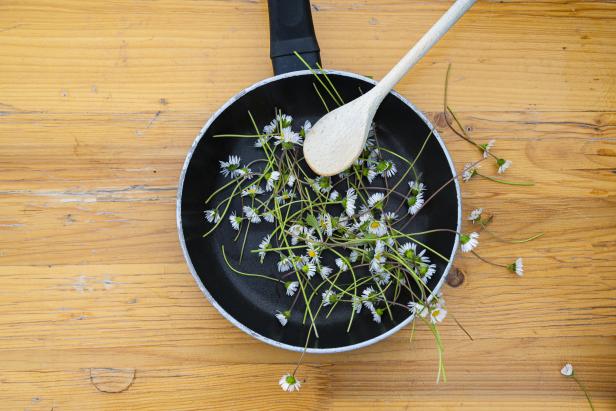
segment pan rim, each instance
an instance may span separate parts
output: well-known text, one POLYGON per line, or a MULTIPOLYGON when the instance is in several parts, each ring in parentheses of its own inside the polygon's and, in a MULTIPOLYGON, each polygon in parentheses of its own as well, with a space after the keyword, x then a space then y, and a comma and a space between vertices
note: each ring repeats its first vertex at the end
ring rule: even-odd
MULTIPOLYGON (((283 343, 260 334, 238 321, 221 306, 205 287, 192 263, 187 247, 183 231, 181 210, 184 182, 187 170, 195 150, 210 126, 222 112, 240 98, 249 92, 272 82, 287 78, 312 74, 311 70, 302 70, 282 74, 266 78, 244 89, 225 102, 217 111, 213 113, 197 135, 186 156, 181 172, 178 185, 176 200, 176 221, 182 253, 192 275, 199 288, 210 303, 232 324, 249 335, 267 344, 284 349, 297 352, 304 352, 304 347, 283 343)), ((362 342, 339 347, 323 348, 307 348, 306 352, 312 354, 326 354, 350 351, 371 345, 385 339, 399 331, 411 322, 414 316, 410 316, 386 332, 362 342)), ((411 109, 428 127, 436 138, 447 160, 453 177, 457 174, 452 158, 437 130, 427 117, 408 100, 393 89, 390 93, 411 109)), ((428 298, 429 302, 439 291, 446 280, 454 261, 459 245, 459 236, 456 235, 448 263, 439 281, 428 298)), ((460 232, 462 221, 462 201, 459 181, 456 177, 453 181, 456 190, 458 218, 457 218, 456 231, 460 232)), ((377 81, 355 73, 328 69, 325 73, 355 78, 375 85, 377 81)))

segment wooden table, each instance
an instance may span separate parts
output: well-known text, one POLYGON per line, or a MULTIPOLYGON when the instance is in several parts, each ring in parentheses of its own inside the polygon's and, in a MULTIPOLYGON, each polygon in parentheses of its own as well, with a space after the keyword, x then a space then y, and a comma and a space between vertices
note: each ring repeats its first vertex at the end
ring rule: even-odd
MULTIPOLYGON (((441 114, 445 67, 453 63, 450 102, 476 140, 497 139, 495 150, 513 162, 508 179, 536 181, 535 187, 509 187, 478 179, 462 185, 465 212, 480 206, 495 215, 492 231, 505 238, 519 238, 542 232, 545 236, 529 244, 505 244, 482 235, 480 253, 503 265, 523 255, 526 271, 523 279, 464 255, 455 262, 465 278, 461 285, 444 287, 450 315, 441 329, 446 351, 447 384, 435 384, 437 356, 431 334, 420 326, 412 343, 409 329, 371 347, 339 355, 308 356, 300 374, 307 380, 300 393, 286 394, 277 386, 277 378, 292 367, 298 356, 260 343, 233 327, 204 299, 184 264, 176 233, 175 206, 177 182, 185 154, 206 118, 233 94, 270 73, 266 1, 155 1, 7 0, 0 2, 0 316, 0 408, 8 410, 255 409, 275 410, 472 408, 499 409, 586 409, 586 399, 575 383, 558 372, 566 361, 572 362, 580 380, 587 385, 597 409, 616 409, 616 4, 609 1, 481 1, 396 88, 436 121, 459 168, 480 153, 445 129, 441 114), (453 322, 453 316, 468 330, 472 340, 453 322)), ((451 1, 314 0, 313 13, 325 66, 381 77, 407 47, 445 11, 451 1)))

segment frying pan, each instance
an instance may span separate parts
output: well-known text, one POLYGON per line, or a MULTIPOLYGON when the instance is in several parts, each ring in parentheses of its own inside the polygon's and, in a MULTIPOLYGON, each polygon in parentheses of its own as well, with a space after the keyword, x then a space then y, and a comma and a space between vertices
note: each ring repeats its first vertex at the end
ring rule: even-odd
MULTIPOLYGON (((275 75, 258 82, 236 94, 215 112, 200 131, 186 157, 179 182, 176 212, 180 243, 188 266, 197 284, 210 303, 228 320, 243 331, 262 341, 277 347, 297 351, 303 351, 308 331, 300 313, 294 313, 285 327, 281 327, 273 314, 289 301, 280 288, 268 281, 237 275, 228 267, 220 248, 224 246, 227 257, 236 269, 246 272, 276 273, 275 260, 268 256, 262 266, 251 254, 239 262, 239 245, 232 241, 236 234, 226 220, 208 237, 202 237, 212 226, 204 220, 205 200, 216 188, 224 184, 224 178, 219 172, 218 161, 227 159, 232 154, 241 156, 243 164, 255 159, 258 153, 250 140, 213 138, 217 133, 253 134, 254 129, 247 113, 251 112, 260 128, 274 118, 274 107, 294 117, 294 124, 303 124, 306 119, 315 122, 326 112, 313 87, 314 75, 292 54, 295 50, 314 68, 320 61, 320 52, 313 28, 309 0, 269 0, 270 38, 270 55, 275 75)), ((429 132, 433 133, 416 164, 429 196, 456 174, 453 163, 444 143, 425 115, 401 95, 392 91, 385 99, 376 114, 375 122, 380 144, 410 159, 414 159, 429 132)), ((320 338, 309 338, 307 346, 308 353, 326 353, 347 351, 369 345, 390 336, 412 320, 411 312, 402 308, 393 308, 393 321, 388 318, 379 324, 372 321, 368 313, 361 313, 347 333, 348 309, 339 305, 327 320, 317 320, 320 338)), ((409 228, 414 232, 437 228, 459 231, 461 223, 461 196, 457 179, 452 180, 417 214, 409 228)), ((427 284, 434 295, 445 281, 458 246, 458 236, 451 232, 437 232, 418 239, 448 258, 449 262, 433 258, 438 270, 427 284)), ((346 102, 373 87, 376 82, 364 76, 344 71, 325 70, 329 77, 346 102)), ((256 225, 249 233, 247 245, 255 245, 267 233, 266 228, 256 225)))

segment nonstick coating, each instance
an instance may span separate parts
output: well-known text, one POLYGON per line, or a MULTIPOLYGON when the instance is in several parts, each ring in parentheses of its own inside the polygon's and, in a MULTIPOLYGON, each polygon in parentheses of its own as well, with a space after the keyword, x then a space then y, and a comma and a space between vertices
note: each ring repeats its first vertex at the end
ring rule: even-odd
MULTIPOLYGON (((239 245, 232 241, 235 234, 226 218, 212 235, 203 239, 203 234, 212 226, 204 220, 205 199, 226 180, 219 174, 219 160, 226 160, 230 154, 240 155, 244 164, 256 157, 258 153, 249 139, 211 138, 217 134, 254 134, 254 129, 248 115, 249 109, 260 128, 273 118, 275 107, 294 117, 294 124, 300 125, 307 119, 314 122, 326 112, 313 87, 314 77, 308 70, 276 76, 259 82, 235 96, 210 118, 193 144, 184 164, 178 190, 177 216, 180 240, 186 260, 197 283, 210 302, 230 321, 244 331, 269 344, 296 351, 302 350, 306 339, 307 331, 300 314, 295 313, 287 325, 283 328, 274 317, 274 311, 288 309, 289 299, 280 288, 265 280, 241 276, 230 270, 224 260, 220 245, 225 245, 227 256, 237 269, 247 272, 276 274, 275 259, 269 256, 261 266, 255 256, 245 252, 243 263, 238 265, 239 245)), ((354 322, 350 332, 346 332, 349 314, 348 307, 335 310, 328 320, 317 320, 320 339, 311 338, 307 352, 320 353, 345 351, 371 344, 392 334, 411 321, 408 309, 394 309, 394 323, 384 315, 382 324, 374 323, 366 309, 354 322)), ((383 102, 375 117, 380 144, 410 159, 414 158, 432 127, 428 120, 400 95, 392 92, 383 102)), ((445 228, 458 231, 461 220, 461 206, 458 182, 454 181, 443 189, 413 220, 412 231, 419 231, 431 228, 445 228)), ((435 130, 415 166, 427 187, 427 198, 454 175, 454 167, 443 143, 435 130)), ((375 81, 352 73, 326 71, 344 99, 348 101, 373 87, 375 81)), ((452 261, 458 245, 458 237, 452 233, 436 233, 420 239, 452 261)), ((436 291, 440 288, 451 265, 432 255, 433 262, 437 264, 437 271, 427 285, 436 291)), ((269 229, 262 224, 253 227, 249 236, 247 250, 253 248, 269 229)), ((398 168, 406 168, 399 160, 398 168)))

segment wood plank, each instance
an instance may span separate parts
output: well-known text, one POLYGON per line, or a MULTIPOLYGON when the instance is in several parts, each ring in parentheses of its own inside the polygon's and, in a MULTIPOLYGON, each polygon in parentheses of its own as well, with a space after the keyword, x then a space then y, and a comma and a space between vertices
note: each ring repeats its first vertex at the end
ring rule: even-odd
MULTIPOLYGON (((105 112, 158 110, 162 98, 184 111, 195 112, 207 106, 211 111, 244 87, 271 74, 269 62, 266 5, 264 1, 233 1, 184 2, 169 0, 140 4, 120 1, 90 2, 64 0, 60 2, 32 2, 4 1, 0 7, 0 42, 3 53, 0 70, 3 76, 1 91, 3 111, 105 112)), ((616 35, 613 18, 616 6, 613 2, 480 2, 398 86, 399 91, 427 111, 439 110, 444 71, 449 61, 455 66, 452 82, 459 90, 462 110, 577 110, 614 110, 614 74, 616 35)), ((345 1, 323 0, 314 3, 314 18, 325 66, 381 77, 403 53, 448 7, 449 2, 367 1, 345 1)))

